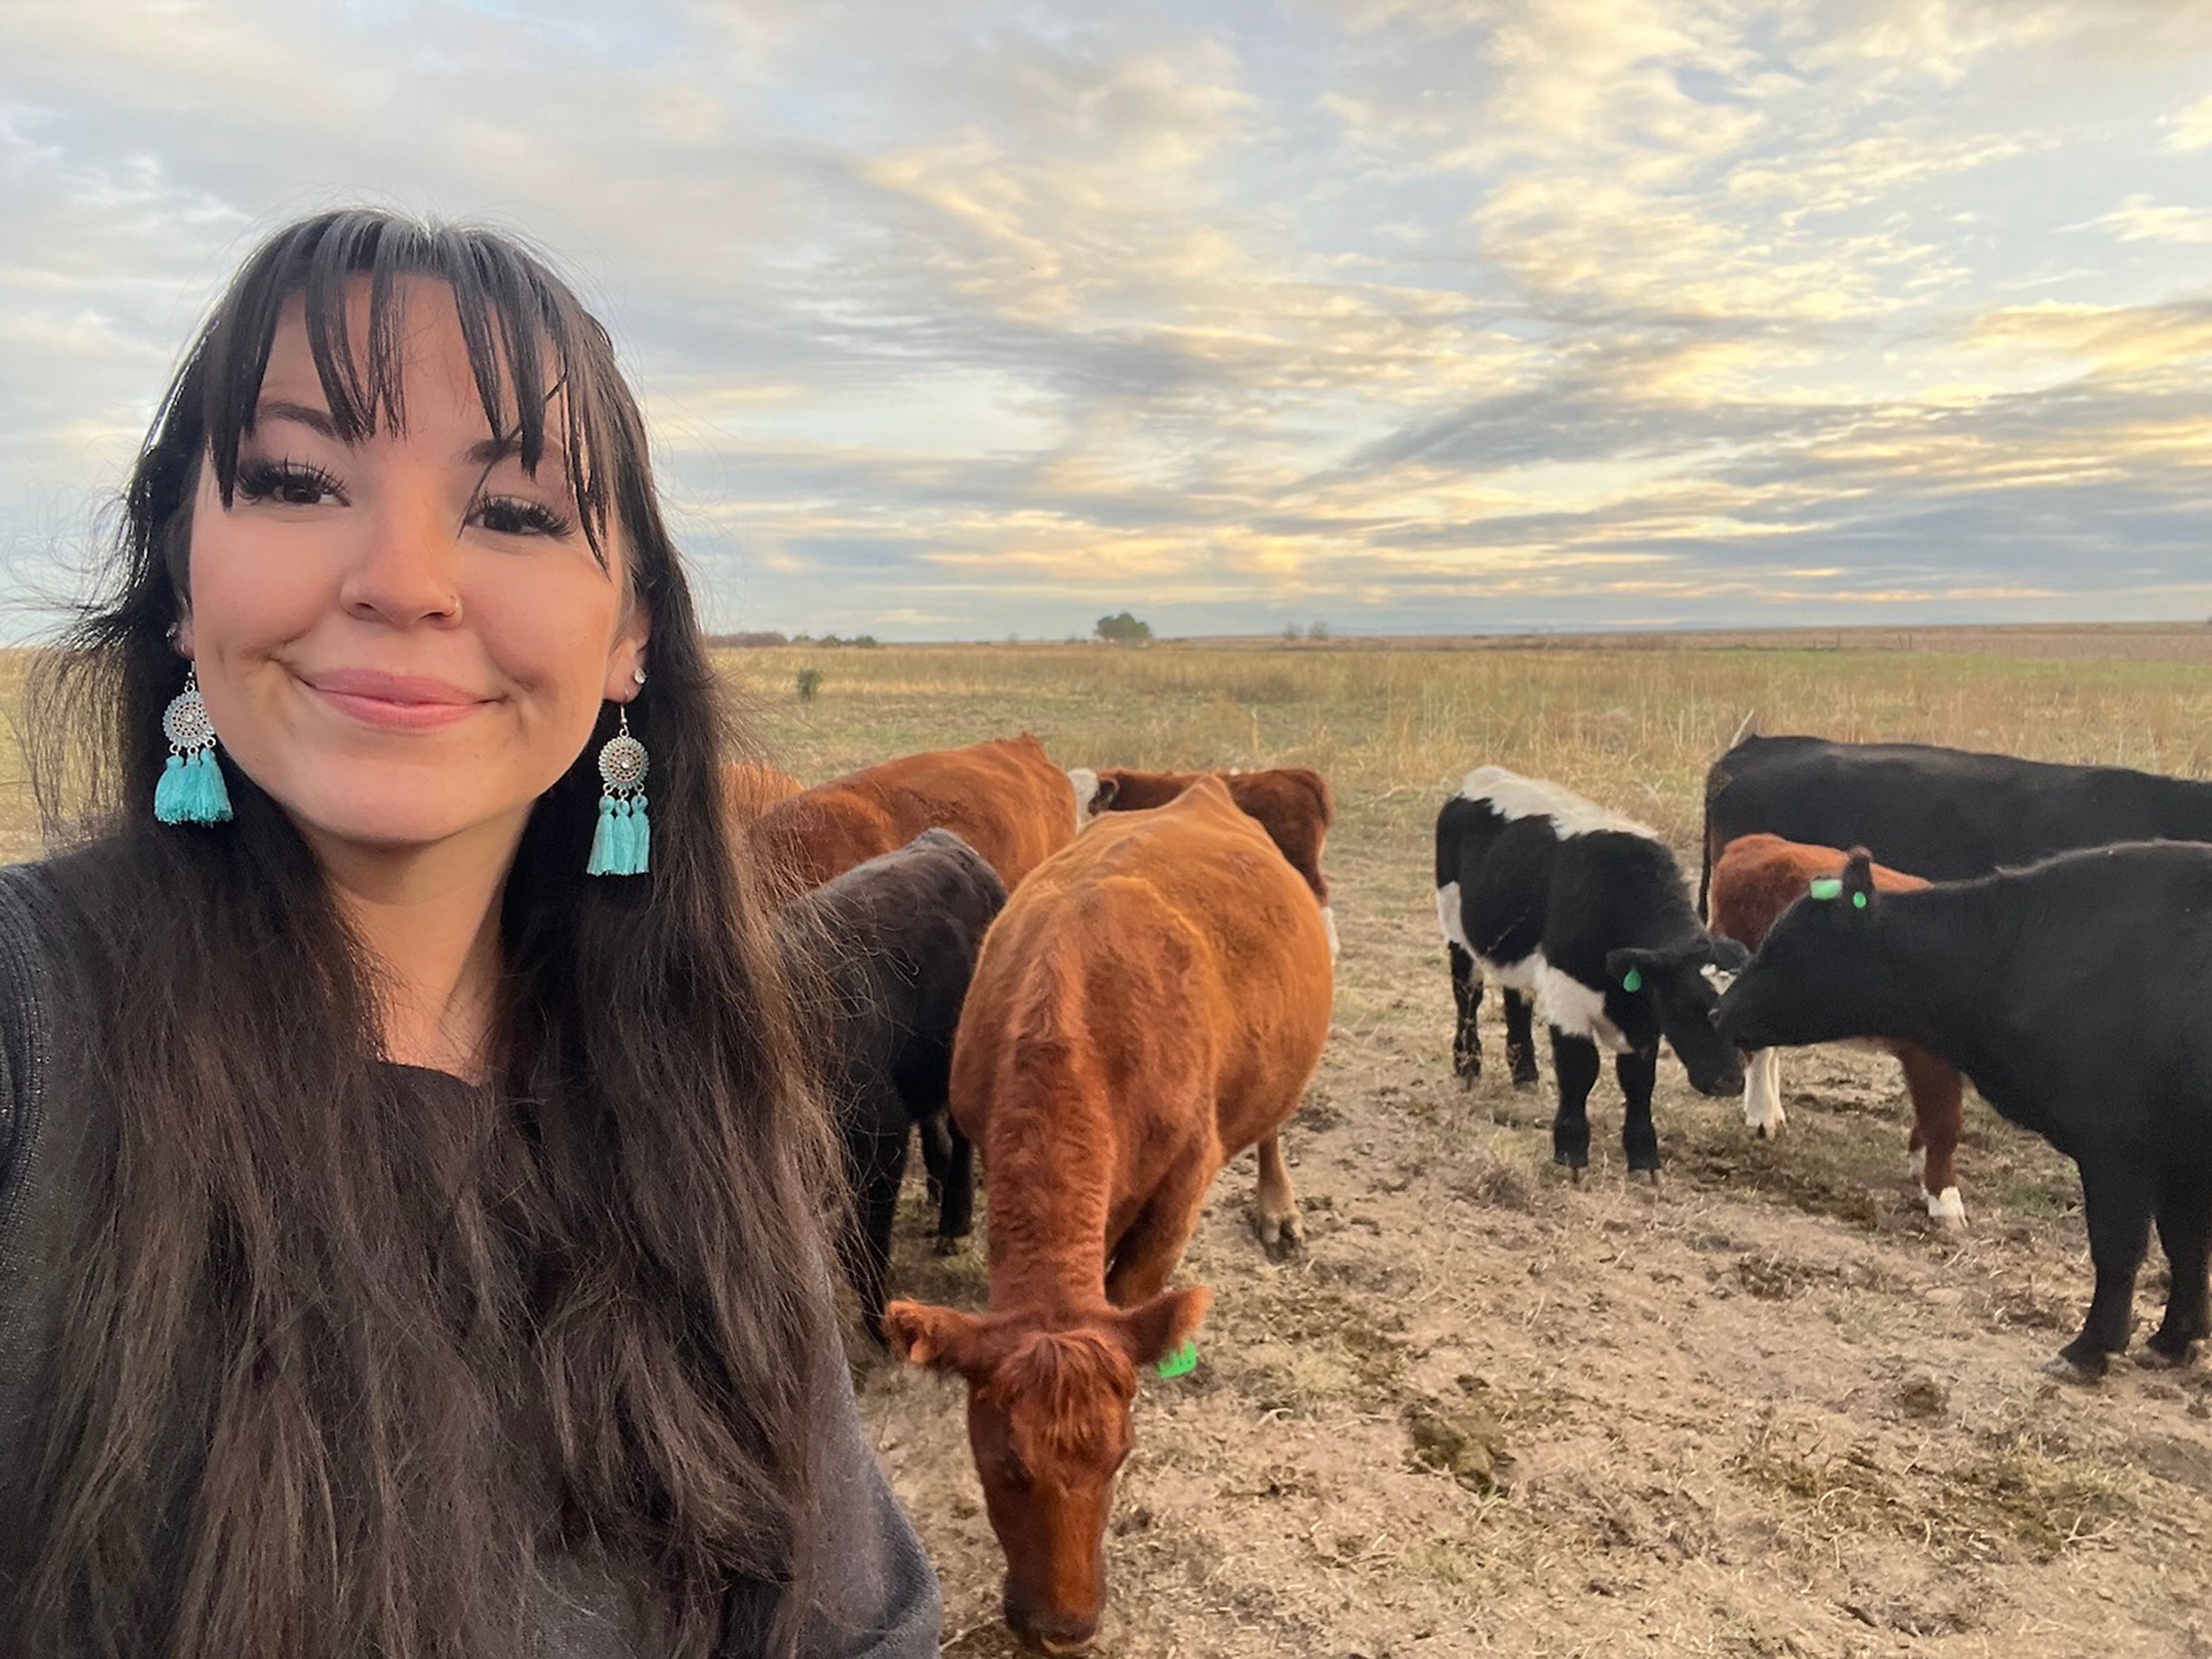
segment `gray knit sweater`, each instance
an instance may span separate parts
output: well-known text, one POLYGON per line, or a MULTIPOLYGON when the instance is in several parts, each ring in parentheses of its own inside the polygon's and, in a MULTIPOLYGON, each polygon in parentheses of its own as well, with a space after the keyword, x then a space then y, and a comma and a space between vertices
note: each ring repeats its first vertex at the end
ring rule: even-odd
MULTIPOLYGON (((62 1256, 90 1193, 99 1190, 97 1160, 112 1145, 108 1103, 58 1098, 49 1086, 49 1039, 58 910, 40 866, 0 869, 0 1651, 11 1650, 19 1589, 40 1544, 19 1522, 48 1420, 67 1279, 62 1256)), ((803 1651, 823 1659, 920 1659, 937 1654, 942 1614, 936 1577, 865 1439, 842 1352, 819 1355, 820 1425, 831 1469, 826 1578, 803 1651)), ((617 1586, 595 1582, 581 1571, 540 1610, 538 1659, 648 1659, 629 1626, 617 1586)))

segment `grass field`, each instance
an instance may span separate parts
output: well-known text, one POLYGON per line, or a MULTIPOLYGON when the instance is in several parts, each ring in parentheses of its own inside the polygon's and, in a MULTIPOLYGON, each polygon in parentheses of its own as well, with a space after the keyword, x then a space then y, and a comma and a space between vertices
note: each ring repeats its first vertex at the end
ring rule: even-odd
MULTIPOLYGON (((1303 1260, 1268 1264, 1244 1226, 1250 1159, 1224 1175, 1182 1274, 1218 1293, 1193 1377, 1146 1385, 1107 1553, 1113 1600, 1103 1650, 1120 1656, 1709 1655, 2212 1655, 2212 1381, 2119 1370, 2097 1390, 2061 1389, 2037 1369, 2076 1324, 2090 1281, 2071 1168, 1972 1103, 1960 1166, 1972 1227, 1957 1238, 1929 1231, 1905 1167, 1903 1094, 1892 1066, 1850 1052, 1812 1053, 1785 1066, 1790 1133, 1774 1146, 1747 1141, 1735 1103, 1696 1098, 1668 1061, 1657 1111, 1668 1171, 1656 1194, 1622 1182, 1610 1078, 1592 1102, 1600 1142, 1585 1185, 1557 1182, 1548 1163, 1549 1085, 1516 1094, 1493 1066, 1471 1092, 1448 1076, 1449 988, 1431 907, 1429 834, 1437 804, 1462 771, 1490 761, 1558 779, 1656 825, 1693 856, 1703 769, 1741 726, 1932 741, 2212 775, 2212 630, 2198 627, 1988 636, 1547 642, 1540 648, 1409 646, 904 648, 734 653, 728 665, 773 756, 811 781, 892 754, 1030 728, 1066 764, 1315 764, 1332 775, 1340 810, 1328 860, 1344 937, 1331 1046, 1287 1141, 1310 1231, 1303 1260), (824 677, 811 704, 792 693, 805 665, 824 677)), ((1012 1652, 997 1613, 1000 1565, 969 1459, 957 1385, 877 1364, 861 1382, 867 1419, 945 1576, 951 1656, 1012 1652)), ((917 1196, 902 1222, 896 1290, 979 1306, 981 1256, 932 1257, 917 1196)))

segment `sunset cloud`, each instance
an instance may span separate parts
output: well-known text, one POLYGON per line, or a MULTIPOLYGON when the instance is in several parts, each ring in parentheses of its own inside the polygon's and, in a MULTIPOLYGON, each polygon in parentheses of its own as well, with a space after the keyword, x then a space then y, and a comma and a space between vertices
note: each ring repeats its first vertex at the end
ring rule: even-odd
POLYGON ((614 10, 580 0, 20 0, 0 13, 0 544, 20 592, 51 591, 118 479, 194 319, 256 234, 301 210, 362 199, 511 225, 548 248, 603 312, 646 394, 672 513, 718 623, 941 637, 1079 632, 1103 607, 1137 609, 1164 632, 1263 631, 1324 616, 1340 631, 1809 622, 1863 613, 1954 620, 2212 611, 2212 286, 2209 283, 2212 14, 2140 0, 1293 0, 1278 8, 714 5, 647 0, 614 10))

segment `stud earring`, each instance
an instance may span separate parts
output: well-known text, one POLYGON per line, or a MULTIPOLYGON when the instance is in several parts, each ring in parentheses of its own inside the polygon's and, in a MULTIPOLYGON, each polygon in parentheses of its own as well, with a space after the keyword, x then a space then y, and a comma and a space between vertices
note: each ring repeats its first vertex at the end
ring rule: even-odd
POLYGON ((649 766, 646 747, 629 732, 626 705, 619 712, 618 732, 603 745, 597 761, 603 784, 598 820, 586 869, 587 875, 642 875, 649 871, 651 827, 642 787, 649 766))
POLYGON ((188 667, 186 687, 166 707, 161 725, 171 750, 155 792, 155 815, 161 823, 214 825, 232 820, 233 810, 215 750, 216 736, 198 684, 195 665, 188 667))

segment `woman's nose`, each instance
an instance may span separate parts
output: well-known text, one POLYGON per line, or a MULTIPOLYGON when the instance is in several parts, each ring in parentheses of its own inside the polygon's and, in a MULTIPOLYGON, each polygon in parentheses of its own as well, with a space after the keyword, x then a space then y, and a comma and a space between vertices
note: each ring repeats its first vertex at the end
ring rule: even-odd
POLYGON ((462 531, 447 499, 435 498, 431 491, 403 489, 386 490, 370 513, 357 556, 340 583, 340 603, 350 615, 399 627, 459 621, 461 610, 459 580, 462 531))

